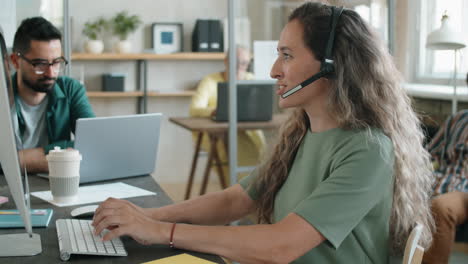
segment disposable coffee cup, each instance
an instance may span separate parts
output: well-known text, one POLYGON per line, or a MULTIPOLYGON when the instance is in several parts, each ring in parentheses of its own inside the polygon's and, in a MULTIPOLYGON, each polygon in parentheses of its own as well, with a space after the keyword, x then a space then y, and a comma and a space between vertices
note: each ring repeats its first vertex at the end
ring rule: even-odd
POLYGON ((62 149, 56 146, 53 150, 52 149, 46 157, 48 162, 49 170, 49 182, 52 195, 55 202, 62 203, 69 203, 75 201, 77 197, 79 185, 79 179, 80 175, 79 171, 82 158, 78 150, 72 149, 62 149))

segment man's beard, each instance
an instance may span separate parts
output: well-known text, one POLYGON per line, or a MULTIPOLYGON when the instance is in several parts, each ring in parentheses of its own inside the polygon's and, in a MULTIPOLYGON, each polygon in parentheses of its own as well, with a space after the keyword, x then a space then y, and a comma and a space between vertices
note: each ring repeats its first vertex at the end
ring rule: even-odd
POLYGON ((55 78, 43 77, 39 79, 34 83, 33 83, 29 80, 23 76, 23 83, 34 91, 37 92, 44 93, 48 93, 52 92, 54 86, 57 79, 58 78, 55 78), (44 81, 48 81, 49 80, 53 80, 53 82, 51 83, 44 83, 44 81))

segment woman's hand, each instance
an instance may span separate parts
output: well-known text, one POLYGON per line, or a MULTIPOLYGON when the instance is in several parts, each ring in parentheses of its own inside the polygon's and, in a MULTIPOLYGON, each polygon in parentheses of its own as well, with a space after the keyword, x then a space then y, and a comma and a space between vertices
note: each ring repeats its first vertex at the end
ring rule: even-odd
POLYGON ((104 235, 103 240, 106 241, 120 236, 127 235, 131 237, 139 243, 146 245, 157 243, 162 243, 163 236, 161 230, 163 223, 153 220, 144 209, 128 201, 112 198, 108 198, 105 202, 101 203, 95 212, 92 225, 94 226, 96 235, 100 234, 105 229, 110 230, 104 235))

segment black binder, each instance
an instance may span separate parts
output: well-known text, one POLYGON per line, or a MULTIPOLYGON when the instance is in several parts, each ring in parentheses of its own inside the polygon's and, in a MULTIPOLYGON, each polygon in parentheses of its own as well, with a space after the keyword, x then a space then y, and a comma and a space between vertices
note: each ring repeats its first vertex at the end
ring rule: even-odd
POLYGON ((224 52, 223 33, 222 25, 220 20, 210 20, 209 23, 210 32, 209 37, 210 35, 209 44, 209 51, 212 52, 224 52))
POLYGON ((196 22, 193 33, 192 34, 192 51, 195 52, 208 52, 209 50, 209 20, 199 19, 197 19, 196 22))
POLYGON ((208 19, 197 19, 192 36, 192 52, 224 52, 223 34, 222 25, 220 20, 208 19))

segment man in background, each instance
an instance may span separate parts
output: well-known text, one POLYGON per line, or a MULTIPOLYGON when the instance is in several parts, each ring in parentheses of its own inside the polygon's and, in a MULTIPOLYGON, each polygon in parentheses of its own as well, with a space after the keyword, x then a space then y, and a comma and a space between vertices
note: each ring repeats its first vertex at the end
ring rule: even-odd
MULTIPOLYGON (((436 226, 436 230, 433 236, 433 242, 430 248, 424 253, 423 260, 423 264, 436 264, 449 263, 449 259, 456 235, 457 227, 468 224, 468 114, 468 109, 463 109, 457 113, 448 117, 444 124, 428 145, 428 149, 432 156, 434 167, 435 182, 434 187, 434 196, 431 209, 433 214, 436 226)), ((467 75, 467 85, 468 83, 468 73, 467 75)))
POLYGON ((16 136, 16 142, 19 149, 19 156, 21 167, 31 173, 40 172, 48 172, 48 165, 45 156, 55 146, 66 148, 74 147, 71 139, 71 133, 74 133, 77 119, 95 116, 87 97, 85 89, 79 82, 65 76, 58 76, 68 62, 62 55, 61 36, 60 31, 48 21, 41 17, 34 17, 23 20, 15 34, 12 53, 10 57, 16 72, 12 77, 12 83, 15 96, 15 102, 16 112, 12 111, 13 126, 16 136))
MULTIPOLYGON (((217 86, 219 82, 229 82, 228 56, 226 55, 224 62, 225 66, 225 71, 212 73, 204 77, 197 86, 196 94, 192 98, 190 109, 190 116, 197 117, 209 117, 213 116, 216 110, 217 100, 217 86)), ((260 159, 261 154, 265 147, 265 137, 262 130, 256 129, 254 130, 238 131, 238 162, 239 166, 254 166, 258 164, 260 159)), ((236 46, 237 66, 236 72, 237 74, 237 80, 253 80, 253 74, 247 71, 251 58, 249 50, 245 47, 238 45, 236 46)), ((227 164, 228 159, 226 150, 223 142, 219 142, 217 149, 223 168, 225 182, 229 187, 229 170, 227 164)), ((206 151, 210 150, 210 143, 207 135, 204 134, 201 148, 206 151)), ((246 175, 241 173, 239 179, 246 175)))

